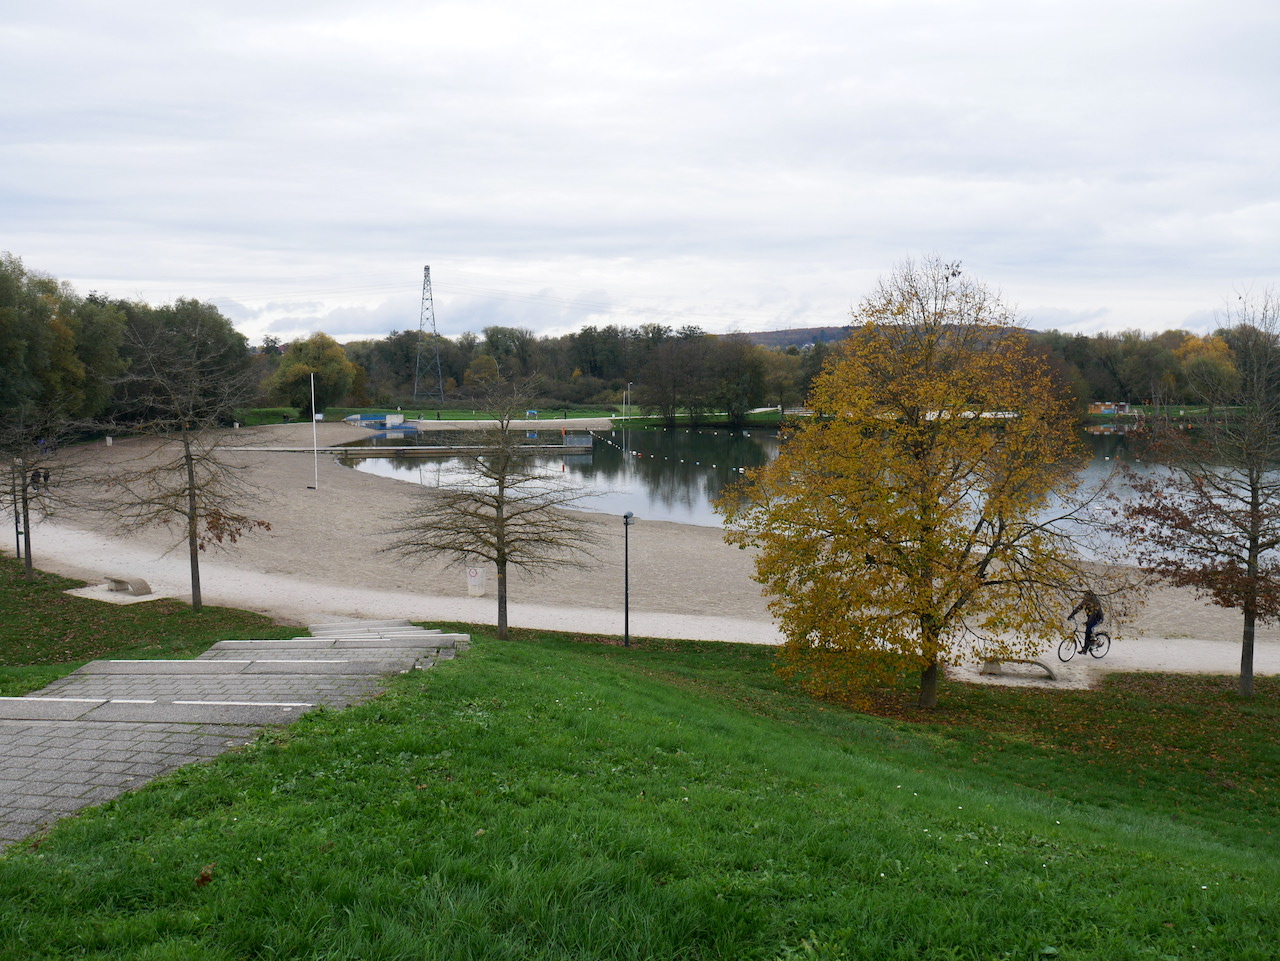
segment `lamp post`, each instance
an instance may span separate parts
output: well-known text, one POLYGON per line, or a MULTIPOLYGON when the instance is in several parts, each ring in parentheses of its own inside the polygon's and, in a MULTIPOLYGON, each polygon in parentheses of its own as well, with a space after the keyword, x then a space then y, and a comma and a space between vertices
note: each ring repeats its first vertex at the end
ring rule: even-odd
POLYGON ((624 647, 629 648, 629 528, 636 520, 633 513, 629 511, 623 515, 624 531, 624 647))
POLYGON ((318 479, 318 444, 317 425, 315 405, 315 396, 314 371, 310 375, 311 413, 313 430, 314 484, 307 489, 319 490, 318 479))

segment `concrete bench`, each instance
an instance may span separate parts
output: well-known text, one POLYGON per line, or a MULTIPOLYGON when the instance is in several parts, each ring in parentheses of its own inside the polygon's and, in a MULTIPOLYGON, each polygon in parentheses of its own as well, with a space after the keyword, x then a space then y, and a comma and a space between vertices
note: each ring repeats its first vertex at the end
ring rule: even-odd
POLYGON ((1056 675, 1053 669, 1043 661, 1035 659, 1009 658, 985 659, 979 673, 984 675, 1003 676, 1004 672, 1003 667, 1004 663, 1025 664, 1039 667, 1044 670, 1050 680, 1057 680, 1056 675))
POLYGON ((150 586, 144 579, 110 575, 104 576, 109 591, 124 591, 135 596, 140 596, 152 593, 150 586))

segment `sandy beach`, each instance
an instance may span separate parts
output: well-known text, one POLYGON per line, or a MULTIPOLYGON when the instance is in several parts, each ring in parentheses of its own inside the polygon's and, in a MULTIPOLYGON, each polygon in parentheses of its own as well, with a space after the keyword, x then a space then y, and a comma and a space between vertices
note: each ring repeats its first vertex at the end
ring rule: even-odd
MULTIPOLYGON (((397 517, 412 504, 418 485, 343 468, 332 454, 312 452, 312 424, 281 425, 237 430, 227 438, 258 489, 245 513, 270 522, 271 531, 249 534, 225 551, 201 555, 203 602, 255 610, 296 625, 352 618, 408 617, 416 621, 466 621, 493 623, 497 614, 492 571, 486 597, 469 597, 466 570, 434 559, 416 565, 384 551, 397 517)), ((751 573, 751 553, 726 544, 719 529, 640 519, 630 530, 630 627, 633 635, 772 643, 782 640, 751 573)), ((1110 654, 1104 660, 1077 659, 1065 667, 1048 655, 1062 679, 1054 686, 1084 686, 1106 670, 1198 671, 1233 674, 1239 671, 1241 618, 1175 589, 1156 589, 1130 623, 1120 626, 1110 654)), ((190 597, 189 569, 185 546, 175 547, 178 533, 161 527, 124 538, 105 518, 65 509, 32 525, 32 554, 37 567, 100 585, 107 574, 146 578, 157 595, 190 597)), ((587 514, 601 536, 593 557, 537 578, 514 570, 509 581, 511 625, 618 634, 623 630, 623 526, 619 516, 587 514)), ((103 468, 137 457, 142 442, 131 440, 81 449, 90 467, 103 468)), ((1254 668, 1260 674, 1280 673, 1280 633, 1270 625, 1260 632, 1254 668)), ((317 424, 317 441, 321 448, 367 437, 367 430, 344 423, 317 424)), ((476 422, 429 422, 430 429, 476 428, 476 422)), ((98 585, 85 591, 90 596, 119 601, 98 585)), ((561 422, 541 420, 530 426, 553 430, 561 422)), ((959 665, 957 671, 968 676, 974 668, 959 665)), ((575 419, 574 428, 593 426, 575 419)))

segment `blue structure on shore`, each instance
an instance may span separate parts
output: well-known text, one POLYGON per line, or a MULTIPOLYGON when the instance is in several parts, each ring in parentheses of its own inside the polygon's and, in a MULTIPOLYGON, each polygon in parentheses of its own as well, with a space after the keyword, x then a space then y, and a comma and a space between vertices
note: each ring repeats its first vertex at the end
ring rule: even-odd
POLYGON ((383 414, 352 414, 344 418, 344 422, 375 430, 416 430, 413 426, 405 424, 405 416, 399 412, 383 414))

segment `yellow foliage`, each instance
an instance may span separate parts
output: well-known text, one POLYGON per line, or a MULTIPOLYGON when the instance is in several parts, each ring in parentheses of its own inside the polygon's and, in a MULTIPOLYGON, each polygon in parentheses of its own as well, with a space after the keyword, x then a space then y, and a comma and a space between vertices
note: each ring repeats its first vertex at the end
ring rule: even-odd
POLYGON ((1061 637, 1064 593, 1078 582, 1078 563, 1069 534, 1043 518, 1052 498, 1072 493, 1083 455, 1069 405, 1004 308, 981 287, 961 279, 953 267, 932 262, 900 269, 857 311, 860 324, 828 362, 807 403, 815 415, 788 435, 777 460, 758 470, 720 502, 730 542, 757 549, 756 572, 787 639, 783 668, 816 692, 849 684, 851 678, 877 685, 909 668, 922 671, 922 704, 931 705, 938 664, 986 656, 1032 656, 1047 639, 1061 637))

